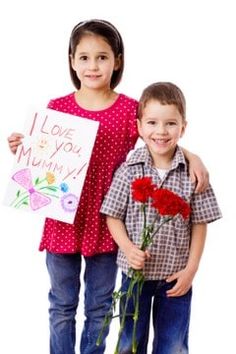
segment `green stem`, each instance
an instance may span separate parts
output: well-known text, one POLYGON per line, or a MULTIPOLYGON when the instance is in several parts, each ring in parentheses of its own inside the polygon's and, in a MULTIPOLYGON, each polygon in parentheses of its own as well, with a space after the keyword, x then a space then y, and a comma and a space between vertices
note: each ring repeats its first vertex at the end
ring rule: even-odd
POLYGON ((135 307, 133 319, 133 324, 132 341, 132 353, 137 353, 137 345, 138 345, 136 336, 137 330, 137 324, 139 317, 139 305, 140 287, 140 283, 139 281, 136 288, 135 301, 135 307))
POLYGON ((174 217, 172 216, 166 216, 168 217, 164 217, 162 222, 160 223, 155 231, 150 237, 150 243, 151 243, 154 237, 159 230, 162 226, 164 224, 169 221, 174 217))
POLYGON ((27 195, 28 198, 28 191, 26 191, 24 192, 17 197, 11 202, 10 206, 13 206, 15 202, 16 202, 18 198, 24 196, 22 195, 27 195))
POLYGON ((129 285, 129 287, 126 296, 125 304, 121 317, 121 321, 119 330, 118 335, 118 337, 116 345, 114 354, 118 354, 119 352, 119 346, 121 338, 122 333, 124 328, 126 317, 127 308, 129 299, 130 299, 130 291, 132 287, 132 280, 129 285))
POLYGON ((29 197, 28 193, 26 196, 21 199, 21 200, 16 203, 17 204, 13 206, 16 208, 19 208, 23 203, 23 202, 29 198, 29 197))

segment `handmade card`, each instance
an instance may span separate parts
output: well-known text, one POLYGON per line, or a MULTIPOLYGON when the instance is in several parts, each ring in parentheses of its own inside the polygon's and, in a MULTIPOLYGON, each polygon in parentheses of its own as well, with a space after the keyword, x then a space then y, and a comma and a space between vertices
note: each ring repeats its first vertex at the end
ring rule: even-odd
POLYGON ((69 223, 73 223, 94 144, 99 124, 99 122, 49 109, 46 109, 33 113, 26 122, 25 137, 22 144, 18 148, 14 165, 11 175, 4 202, 5 204, 14 208, 24 210, 69 223))

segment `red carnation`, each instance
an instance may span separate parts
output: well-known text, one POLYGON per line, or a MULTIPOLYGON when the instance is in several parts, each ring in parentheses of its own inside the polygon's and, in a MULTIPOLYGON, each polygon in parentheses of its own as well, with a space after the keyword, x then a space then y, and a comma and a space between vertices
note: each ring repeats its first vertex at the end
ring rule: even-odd
POLYGON ((156 186, 152 183, 152 178, 150 177, 142 177, 144 178, 139 178, 134 180, 132 183, 132 196, 135 201, 140 201, 138 202, 146 203, 149 197, 152 197, 152 195, 156 186))
POLYGON ((158 213, 163 216, 174 216, 178 214, 181 214, 184 219, 188 219, 190 212, 190 207, 188 203, 184 201, 181 197, 174 193, 166 189, 157 189, 152 193, 153 202, 152 206, 156 209, 157 209, 158 213))

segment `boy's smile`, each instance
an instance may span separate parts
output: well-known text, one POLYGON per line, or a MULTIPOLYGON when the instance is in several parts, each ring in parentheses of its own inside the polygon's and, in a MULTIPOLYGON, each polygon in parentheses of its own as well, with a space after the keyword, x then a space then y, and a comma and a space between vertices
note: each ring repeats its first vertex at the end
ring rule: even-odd
POLYGON ((154 165, 158 167, 168 167, 172 159, 178 141, 183 134, 186 126, 186 121, 183 119, 175 105, 163 105, 158 100, 152 99, 146 103, 143 114, 138 121, 138 128, 140 136, 142 137, 148 148, 153 159, 154 165))

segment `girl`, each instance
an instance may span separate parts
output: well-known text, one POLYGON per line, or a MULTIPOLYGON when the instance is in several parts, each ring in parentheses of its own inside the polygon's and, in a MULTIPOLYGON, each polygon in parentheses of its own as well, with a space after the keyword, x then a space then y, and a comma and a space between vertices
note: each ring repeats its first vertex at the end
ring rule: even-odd
MULTIPOLYGON (((51 288, 49 293, 50 309, 50 354, 75 354, 75 318, 78 305, 80 288, 81 256, 85 258, 85 271, 84 275, 85 289, 85 321, 81 339, 80 354, 102 354, 105 350, 105 338, 100 346, 96 347, 96 342, 104 317, 111 304, 111 297, 115 284, 117 268, 116 263, 116 256, 117 248, 107 228, 105 217, 99 213, 102 201, 110 185, 114 171, 125 160, 128 153, 134 146, 138 137, 136 126, 136 119, 137 101, 122 94, 115 93, 114 89, 120 82, 124 66, 124 50, 122 38, 116 28, 109 22, 102 20, 91 20, 78 23, 72 31, 69 44, 69 66, 72 81, 78 91, 63 97, 52 100, 48 103, 48 108, 98 121, 100 122, 99 129, 83 189, 76 217, 73 225, 46 218, 42 239, 39 247, 41 251, 46 250, 46 261, 51 283, 51 288)), ((186 152, 187 156, 191 163, 195 165, 195 170, 200 171, 200 189, 208 179, 205 169, 198 157, 186 152), (201 178, 204 173, 206 178, 201 178)), ((11 151, 15 153, 23 135, 14 132, 8 139, 11 151)))

